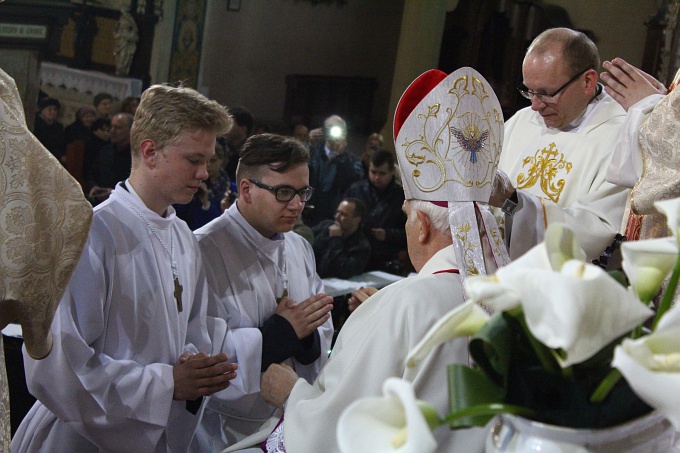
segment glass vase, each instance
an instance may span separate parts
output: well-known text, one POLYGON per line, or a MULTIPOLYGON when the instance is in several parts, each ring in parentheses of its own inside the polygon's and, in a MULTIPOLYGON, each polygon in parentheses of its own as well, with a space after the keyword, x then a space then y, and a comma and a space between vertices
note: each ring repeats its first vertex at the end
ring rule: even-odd
POLYGON ((680 450, 674 450, 673 446, 675 434, 673 427, 662 415, 656 412, 652 412, 646 415, 617 426, 601 429, 577 429, 545 424, 521 417, 508 414, 499 414, 489 422, 485 448, 485 453, 528 453, 532 452, 551 453, 617 453, 621 452, 634 453, 667 453, 680 450))

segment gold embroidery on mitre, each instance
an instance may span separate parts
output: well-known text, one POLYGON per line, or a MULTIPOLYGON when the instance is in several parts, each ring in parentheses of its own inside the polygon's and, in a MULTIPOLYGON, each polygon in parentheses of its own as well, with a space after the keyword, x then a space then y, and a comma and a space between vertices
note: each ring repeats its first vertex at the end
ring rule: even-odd
MULTIPOLYGON (((489 97, 486 88, 478 77, 462 76, 454 81, 447 94, 453 96, 447 104, 451 106, 444 109, 438 103, 427 106, 427 111, 414 116, 420 121, 420 132, 414 140, 404 139, 402 146, 406 160, 415 167, 411 172, 411 177, 415 186, 424 193, 435 192, 447 182, 452 182, 466 188, 475 187, 479 188, 492 184, 499 153, 497 148, 496 131, 502 129, 503 122, 501 113, 494 109, 482 116, 470 106, 483 105, 484 100, 489 97), (421 171, 420 166, 427 166, 429 172, 421 171), (464 107, 467 111, 459 111, 464 107)), ((405 172, 405 177, 410 176, 405 172)))
POLYGON ((456 227, 456 237, 460 240, 462 247, 464 265, 466 269, 467 275, 479 275, 479 271, 474 262, 474 249, 479 248, 481 244, 474 244, 469 239, 469 233, 472 227, 468 220, 463 225, 456 227))
POLYGON ((519 174, 517 178, 517 189, 526 189, 532 187, 538 182, 540 183, 540 188, 547 198, 556 203, 558 202, 565 185, 565 179, 561 179, 555 180, 559 170, 565 170, 567 174, 571 171, 573 164, 564 159, 564 154, 560 153, 556 148, 556 144, 553 142, 547 147, 537 151, 533 156, 527 156, 523 162, 522 167, 529 166, 528 172, 519 174))

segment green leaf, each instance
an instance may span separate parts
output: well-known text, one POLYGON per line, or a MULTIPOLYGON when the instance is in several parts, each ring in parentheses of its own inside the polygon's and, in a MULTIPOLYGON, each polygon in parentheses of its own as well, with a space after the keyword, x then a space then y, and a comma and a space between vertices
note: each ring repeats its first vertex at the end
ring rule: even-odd
MULTIPOLYGON (((539 341, 531 332, 527 324, 523 311, 515 311, 513 312, 504 312, 504 316, 510 326, 514 326, 521 333, 518 337, 524 339, 531 350, 534 357, 540 364, 542 368, 548 372, 556 374, 560 374, 562 370, 556 359, 560 351, 549 348, 539 341)), ((518 345, 516 349, 517 353, 523 345, 518 345)), ((516 354, 512 360, 519 360, 516 354)), ((525 351, 525 357, 528 355, 525 351)))
POLYGON ((626 275, 623 271, 619 270, 612 270, 607 272, 610 276, 624 287, 628 287, 630 285, 628 279, 626 275))
MULTIPOLYGON (((450 407, 450 412, 453 414, 464 411, 473 406, 486 405, 496 403, 503 403, 504 395, 503 388, 492 381, 480 369, 474 369, 462 364, 451 364, 448 368, 448 376, 450 407)), ((452 429, 474 426, 484 426, 495 415, 484 412, 477 415, 473 413, 468 416, 457 417, 449 423, 452 429)))
POLYGON ((496 313, 489 320, 470 340, 469 348, 470 354, 475 363, 499 386, 504 386, 510 361, 513 356, 513 350, 515 346, 515 336, 513 327, 509 324, 504 316, 500 313, 496 313))

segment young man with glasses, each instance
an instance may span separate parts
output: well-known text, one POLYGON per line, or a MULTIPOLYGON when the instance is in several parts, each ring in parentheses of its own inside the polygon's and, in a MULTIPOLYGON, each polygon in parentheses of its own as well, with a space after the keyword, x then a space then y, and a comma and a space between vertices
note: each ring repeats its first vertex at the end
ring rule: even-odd
POLYGON ((236 173, 239 198, 223 215, 195 232, 202 252, 210 289, 208 314, 226 319, 230 331, 227 337, 227 349, 234 348, 235 358, 239 363, 239 382, 228 392, 221 392, 209 402, 194 443, 195 451, 218 451, 256 431, 276 411, 260 397, 260 374, 273 363, 291 364, 300 376, 312 382, 327 359, 333 333, 331 317, 332 298, 323 293, 323 285, 316 272, 313 250, 306 240, 291 231, 314 190, 309 184, 309 150, 294 138, 270 134, 259 134, 249 138, 242 149, 236 173))
POLYGON ((628 190, 605 181, 606 171, 627 113, 602 88, 598 81, 599 57, 596 45, 583 33, 564 28, 543 31, 530 45, 522 65, 523 83, 517 90, 531 102, 531 106, 517 112, 505 125, 504 143, 490 204, 504 210, 505 234, 511 258, 516 258, 543 240, 546 227, 553 222, 565 222, 576 231, 589 259, 597 259, 619 230, 628 190))

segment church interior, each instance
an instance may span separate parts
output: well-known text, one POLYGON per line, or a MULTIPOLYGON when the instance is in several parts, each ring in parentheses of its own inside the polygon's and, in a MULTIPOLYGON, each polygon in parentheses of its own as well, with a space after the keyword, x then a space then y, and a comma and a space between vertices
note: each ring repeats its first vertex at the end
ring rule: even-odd
MULTIPOLYGON (((79 107, 92 105, 94 97, 103 91, 112 94, 112 111, 118 111, 125 97, 139 97, 144 89, 155 83, 184 84, 227 106, 245 106, 257 122, 273 132, 289 135, 296 122, 303 121, 310 129, 321 127, 325 118, 336 113, 347 120, 349 149, 361 149, 368 135, 377 132, 392 138, 392 119, 401 94, 415 77, 433 67, 448 73, 467 65, 482 73, 497 94, 506 120, 530 103, 515 90, 522 83, 521 64, 528 45, 540 32, 553 27, 567 27, 584 31, 598 46, 602 61, 621 57, 668 85, 678 69, 680 33, 676 33, 680 2, 671 0, 434 0, 144 0, 0 0, 0 67, 17 81, 29 128, 36 115, 40 93, 61 101, 59 121, 65 125, 72 123, 79 107)), ((12 395, 12 428, 17 426, 26 410, 14 408, 33 404, 26 391, 12 395)), ((6 361, 21 360, 20 343, 5 339, 6 361)), ((22 369, 9 370, 10 385, 15 389, 23 384, 22 369)), ((384 147, 394 149, 389 138, 384 147)))

